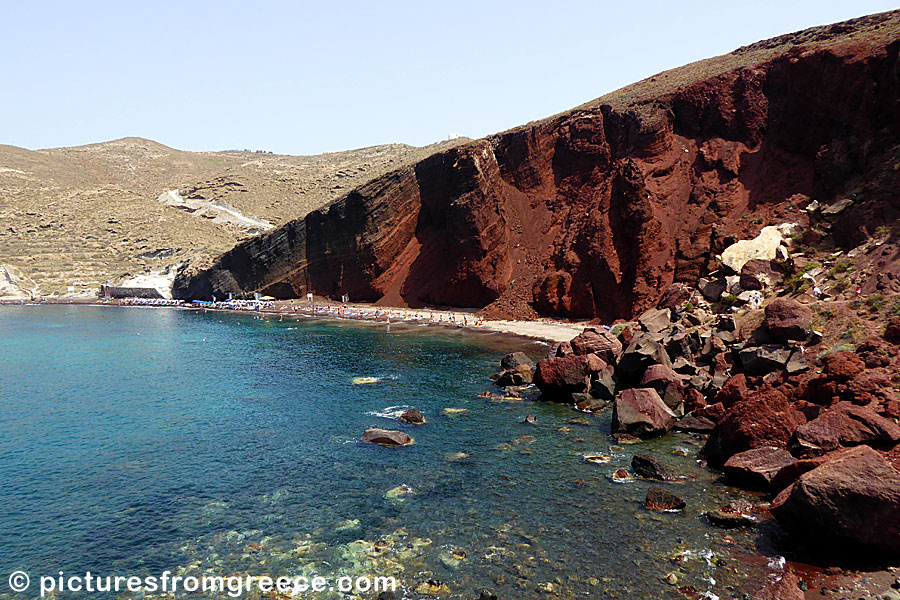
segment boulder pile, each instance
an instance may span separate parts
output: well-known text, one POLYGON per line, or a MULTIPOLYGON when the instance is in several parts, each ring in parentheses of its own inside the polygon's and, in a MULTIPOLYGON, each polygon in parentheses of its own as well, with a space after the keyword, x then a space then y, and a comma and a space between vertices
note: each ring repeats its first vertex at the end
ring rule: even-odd
MULTIPOLYGON (((588 327, 568 343, 555 344, 534 368, 532 380, 547 401, 570 403, 582 410, 612 410, 612 436, 623 440, 661 436, 674 429, 709 434, 701 455, 735 484, 778 495, 771 512, 790 532, 849 548, 855 546, 900 555, 900 473, 888 457, 900 457, 900 400, 892 382, 896 349, 887 352, 873 341, 861 344, 856 351, 837 351, 808 361, 807 348, 819 342, 811 328, 812 314, 807 306, 787 297, 775 298, 750 318, 737 322, 732 314, 717 314, 679 283, 662 296, 661 307, 641 314, 635 321, 588 327)), ((759 256, 729 256, 729 265, 749 283, 751 276, 761 284, 779 271, 776 264, 763 265, 759 256)), ((643 477, 666 480, 643 455, 634 469, 643 477)), ((703 295, 714 282, 708 281, 699 285, 703 295)), ((521 367, 510 362, 502 373, 521 367)))

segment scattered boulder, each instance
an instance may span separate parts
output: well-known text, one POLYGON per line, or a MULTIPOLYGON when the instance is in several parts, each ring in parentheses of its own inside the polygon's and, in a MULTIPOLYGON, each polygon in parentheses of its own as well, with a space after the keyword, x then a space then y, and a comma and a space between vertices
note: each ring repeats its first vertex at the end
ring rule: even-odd
POLYGON ((641 314, 638 318, 638 323, 643 331, 650 333, 659 333, 664 331, 671 327, 671 315, 670 310, 666 308, 660 309, 651 309, 641 314))
POLYGON ((495 384, 501 387, 520 386, 531 384, 533 380, 533 376, 532 367, 522 364, 510 369, 499 373, 494 381, 495 384))
POLYGON ((861 358, 855 353, 847 351, 842 351, 828 354, 822 357, 821 360, 825 374, 832 379, 840 381, 846 381, 854 378, 865 370, 865 364, 861 358))
POLYGON ((750 394, 745 374, 741 373, 729 378, 715 396, 714 401, 722 404, 725 408, 729 408, 750 394))
POLYGON ((720 300, 726 289, 725 283, 718 280, 712 280, 701 278, 698 283, 698 288, 705 299, 711 302, 717 302, 720 300))
POLYGON ((893 556, 900 554, 900 473, 877 451, 866 446, 858 446, 804 474, 794 483, 779 494, 771 505, 771 513, 785 529, 797 535, 832 544, 846 551, 854 551, 859 548, 876 552, 887 553, 893 556))
POLYGON ((376 428, 370 428, 365 431, 362 437, 362 441, 387 446, 403 446, 413 444, 414 440, 404 432, 395 430, 388 430, 376 428))
POLYGON ((670 285, 663 293, 658 301, 657 308, 664 309, 676 310, 692 299, 693 295, 692 289, 683 283, 677 282, 670 285))
POLYGON ((744 290, 762 290, 773 286, 782 279, 782 275, 781 268, 773 263, 769 260, 757 259, 751 259, 745 263, 740 272, 740 287, 744 290))
POLYGON ((647 492, 645 500, 645 506, 648 510, 659 511, 675 511, 680 510, 686 507, 685 501, 673 494, 657 486, 651 486, 647 492))
POLYGON ((529 370, 533 369, 534 365, 530 358, 523 352, 516 352, 505 355, 501 360, 501 369, 506 370, 513 370, 520 366, 527 366, 529 370))
POLYGON ((571 401, 571 393, 581 393, 587 391, 588 381, 584 360, 581 356, 573 355, 562 356, 539 360, 533 377, 533 381, 548 400, 557 401, 571 401))
POLYGON ((799 340, 806 340, 812 320, 812 314, 809 308, 793 299, 781 297, 775 299, 765 307, 765 324, 770 335, 778 341, 799 340))
POLYGON ((573 354, 574 352, 570 343, 571 342, 559 342, 561 343, 556 343, 551 346, 547 354, 546 358, 561 357, 573 354))
POLYGON ((884 334, 884 338, 889 341, 895 343, 900 342, 900 317, 893 317, 887 324, 884 334))
POLYGON ((676 416, 665 404, 655 390, 647 388, 625 389, 616 396, 612 418, 612 433, 623 433, 643 438, 662 435, 672 428, 676 416))
POLYGON ((622 351, 622 343, 606 329, 586 328, 583 332, 571 340, 571 346, 574 353, 580 355, 596 354, 598 356, 608 364, 615 364, 619 357, 622 351))
POLYGON ((661 342, 663 336, 659 335, 657 339, 646 333, 642 333, 635 336, 619 358, 615 373, 621 378, 627 381, 639 381, 648 366, 659 363, 671 369, 671 361, 664 346, 661 342))
POLYGON ((847 402, 839 402, 815 419, 798 427, 790 444, 791 450, 799 456, 818 456, 845 446, 850 446, 862 444, 895 443, 900 440, 900 427, 891 420, 880 415, 870 406, 860 406, 847 402))
POLYGON ((667 469, 656 459, 650 455, 642 454, 637 454, 633 456, 631 467, 635 474, 642 478, 655 480, 666 481, 674 479, 667 469))
POLYGON ((724 463, 724 472, 727 477, 740 485, 754 489, 767 490, 771 488, 773 480, 783 468, 795 462, 795 458, 786 450, 782 448, 768 446, 764 446, 735 454, 724 463))
POLYGON ((710 433, 716 426, 715 422, 706 417, 690 414, 676 421, 674 428, 679 431, 697 433, 710 433))
POLYGON ((780 391, 767 386, 759 390, 730 408, 711 434, 702 452, 712 466, 721 467, 732 455, 748 450, 765 446, 786 448, 793 433, 799 426, 806 422, 805 416, 792 405, 780 391))
POLYGON ((791 349, 779 345, 769 344, 765 345, 745 348, 739 351, 738 356, 744 371, 752 375, 764 375, 776 371, 784 370, 792 354, 791 349))
POLYGON ((654 364, 647 367, 640 381, 640 386, 652 388, 656 390, 660 395, 664 394, 667 387, 673 383, 681 385, 683 379, 671 368, 661 364, 654 364))
POLYGON ((426 420, 425 416, 418 410, 414 408, 410 408, 400 413, 399 418, 404 421, 411 424, 425 424, 426 420))

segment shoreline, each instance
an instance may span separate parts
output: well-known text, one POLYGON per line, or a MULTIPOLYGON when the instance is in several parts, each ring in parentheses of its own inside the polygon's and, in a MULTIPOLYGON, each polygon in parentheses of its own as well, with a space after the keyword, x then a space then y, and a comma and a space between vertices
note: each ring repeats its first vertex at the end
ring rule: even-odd
POLYGON ((132 304, 118 300, 108 301, 98 298, 74 298, 28 300, 8 299, 0 300, 0 305, 21 306, 59 305, 108 307, 113 306, 140 306, 152 308, 179 308, 189 310, 204 310, 285 316, 289 315, 391 324, 424 325, 475 332, 494 333, 550 344, 568 341, 582 332, 587 325, 587 321, 580 323, 546 319, 525 321, 511 320, 486 320, 475 316, 476 309, 417 309, 381 306, 363 303, 339 303, 317 298, 312 306, 306 305, 306 301, 279 300, 272 302, 273 306, 256 310, 216 307, 195 306, 190 304, 174 305, 132 304))

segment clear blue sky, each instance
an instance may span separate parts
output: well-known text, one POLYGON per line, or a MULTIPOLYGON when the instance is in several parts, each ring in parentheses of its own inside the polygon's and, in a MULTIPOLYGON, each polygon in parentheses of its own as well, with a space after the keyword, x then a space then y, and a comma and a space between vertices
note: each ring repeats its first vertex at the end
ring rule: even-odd
POLYGON ((424 145, 457 133, 476 138, 561 111, 665 69, 727 52, 747 43, 812 26, 896 8, 890 2, 870 0, 723 2, 480 1, 406 2, 378 1, 315 2, 150 0, 80 1, 3 0, 0 13, 0 143, 39 148, 81 144, 139 135, 185 150, 260 149, 289 154, 308 154, 395 142, 424 145))

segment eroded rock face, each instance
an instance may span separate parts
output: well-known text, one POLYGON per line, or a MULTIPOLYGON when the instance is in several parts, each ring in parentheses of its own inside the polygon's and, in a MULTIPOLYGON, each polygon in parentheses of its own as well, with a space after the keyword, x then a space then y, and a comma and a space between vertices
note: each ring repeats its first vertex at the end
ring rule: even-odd
POLYGON ((877 451, 865 446, 859 446, 848 451, 801 476, 795 483, 780 493, 771 506, 771 512, 783 527, 799 536, 827 542, 851 552, 860 549, 887 553, 893 556, 900 554, 900 474, 877 451))
MULTIPOLYGON (((176 281, 173 293, 181 299, 259 292, 282 298, 301 297, 308 291, 336 298, 347 293, 352 300, 414 306, 425 304, 484 307, 490 316, 555 316, 603 319, 629 318, 655 306, 674 281, 694 284, 714 266, 715 256, 726 250, 728 239, 752 239, 761 232, 742 217, 778 204, 786 209, 794 193, 834 201, 871 165, 881 165, 897 139, 900 120, 892 118, 900 91, 894 47, 897 13, 871 16, 834 31, 824 28, 786 36, 645 81, 558 116, 447 150, 363 185, 336 202, 235 247, 206 269, 183 272, 176 281)), ((834 223, 835 235, 857 236, 864 202, 849 206, 834 223)))

